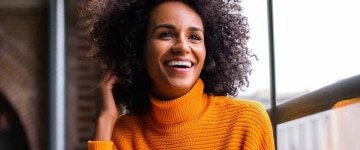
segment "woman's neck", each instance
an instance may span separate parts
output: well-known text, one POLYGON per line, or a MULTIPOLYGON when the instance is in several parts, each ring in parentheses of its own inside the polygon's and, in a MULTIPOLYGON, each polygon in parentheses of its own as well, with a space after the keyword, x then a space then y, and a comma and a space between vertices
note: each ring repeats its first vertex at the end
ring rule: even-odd
POLYGON ((206 105, 206 99, 203 98, 203 93, 204 85, 202 80, 200 79, 199 78, 189 92, 182 96, 178 98, 166 101, 162 101, 157 99, 152 96, 151 97, 152 107, 151 114, 155 120, 159 123, 166 124, 170 124, 179 123, 188 120, 197 115, 203 110, 206 105))

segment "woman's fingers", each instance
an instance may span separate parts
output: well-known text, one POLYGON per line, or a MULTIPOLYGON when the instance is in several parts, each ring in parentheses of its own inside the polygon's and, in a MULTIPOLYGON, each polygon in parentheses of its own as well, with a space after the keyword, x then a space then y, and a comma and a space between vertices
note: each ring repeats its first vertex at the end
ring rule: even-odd
POLYGON ((110 71, 106 71, 103 75, 100 81, 97 86, 99 88, 108 88, 112 89, 113 85, 117 82, 118 82, 119 79, 118 78, 115 74, 114 72, 110 71))
POLYGON ((119 79, 115 74, 114 72, 110 71, 106 71, 102 77, 96 88, 96 94, 98 98, 98 103, 100 107, 100 115, 118 115, 117 107, 116 106, 112 91, 113 86, 119 81, 119 79))
POLYGON ((97 119, 97 123, 94 138, 94 140, 101 141, 110 141, 111 139, 112 131, 116 120, 119 114, 115 102, 112 92, 112 90, 114 86, 118 81, 119 83, 119 79, 114 72, 110 71, 106 71, 101 78, 97 86, 95 91, 97 96, 97 100, 99 108, 99 115, 97 119))

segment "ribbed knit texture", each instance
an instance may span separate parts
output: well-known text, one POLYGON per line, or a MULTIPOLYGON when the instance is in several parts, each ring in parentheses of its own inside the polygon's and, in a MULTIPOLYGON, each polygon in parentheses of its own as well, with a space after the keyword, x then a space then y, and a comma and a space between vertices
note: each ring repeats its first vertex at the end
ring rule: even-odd
MULTIPOLYGON (((141 117, 126 115, 119 118, 114 128, 113 135, 114 149, 120 149, 129 150, 133 149, 140 150, 192 150, 196 149, 207 150, 230 149, 243 150, 274 150, 274 145, 272 127, 268 115, 262 105, 258 102, 246 100, 237 100, 226 97, 210 96, 203 93, 204 84, 200 78, 191 90, 185 95, 179 98, 168 101, 160 101, 151 96, 152 108, 151 112, 146 116, 141 117)), ((97 150, 101 149, 105 150, 105 146, 101 148, 95 140, 88 143, 90 150, 97 150)))

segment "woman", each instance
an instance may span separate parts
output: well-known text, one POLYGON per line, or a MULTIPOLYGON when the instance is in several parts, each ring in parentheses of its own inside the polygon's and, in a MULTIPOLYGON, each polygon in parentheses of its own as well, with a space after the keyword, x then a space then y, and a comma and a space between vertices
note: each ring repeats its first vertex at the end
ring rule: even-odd
POLYGON ((88 142, 89 149, 236 149, 261 150, 274 149, 271 124, 268 116, 262 105, 257 102, 246 100, 237 100, 228 96, 235 96, 239 88, 247 85, 247 77, 250 72, 250 58, 253 56, 246 46, 248 38, 248 25, 245 18, 241 13, 241 8, 238 3, 218 1, 188 0, 183 1, 171 0, 127 0, 106 2, 101 4, 90 5, 88 10, 95 11, 93 6, 104 6, 98 16, 94 16, 94 21, 91 32, 91 36, 97 49, 93 52, 91 57, 95 59, 108 70, 104 74, 96 89, 101 105, 94 139, 88 142), (127 113, 120 116, 115 103, 125 106, 127 113))

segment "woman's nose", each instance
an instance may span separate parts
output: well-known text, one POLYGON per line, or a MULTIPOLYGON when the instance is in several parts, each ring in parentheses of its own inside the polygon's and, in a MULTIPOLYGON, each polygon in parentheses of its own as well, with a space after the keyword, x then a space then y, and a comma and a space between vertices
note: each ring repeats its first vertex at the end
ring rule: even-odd
POLYGON ((179 37, 176 41, 176 42, 172 47, 172 52, 181 53, 189 53, 191 51, 190 46, 187 42, 188 42, 186 38, 182 37, 179 37))

